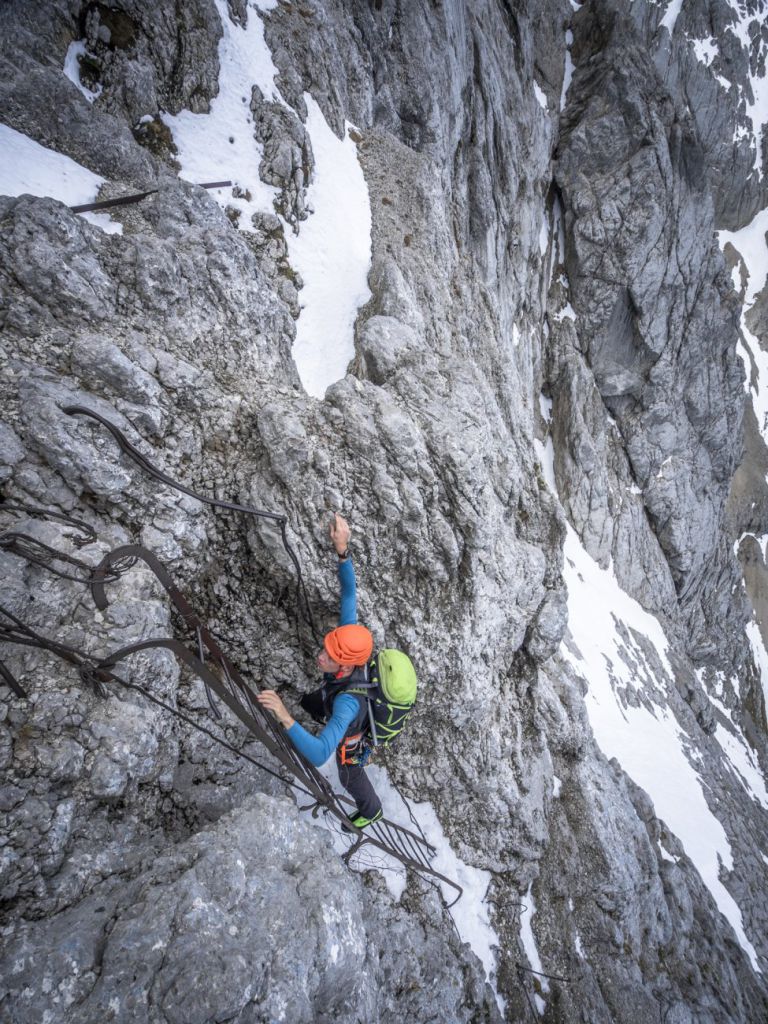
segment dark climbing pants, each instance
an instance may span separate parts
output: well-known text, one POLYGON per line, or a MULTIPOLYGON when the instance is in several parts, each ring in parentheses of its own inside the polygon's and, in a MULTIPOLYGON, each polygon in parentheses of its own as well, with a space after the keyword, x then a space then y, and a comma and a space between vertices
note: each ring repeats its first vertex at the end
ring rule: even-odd
MULTIPOLYGON (((373 818, 381 809, 381 802, 367 776, 365 768, 358 765, 341 765, 340 749, 336 750, 336 763, 340 782, 342 786, 349 794, 355 802, 358 813, 368 818, 373 818)), ((314 721, 323 723, 326 719, 321 688, 303 696, 300 702, 303 709, 312 717, 314 721)), ((354 817, 355 813, 351 812, 350 817, 354 817)))
POLYGON ((358 813, 368 818, 373 818, 381 809, 381 802, 367 776, 365 768, 358 765, 341 765, 339 749, 336 750, 336 762, 340 783, 355 801, 358 813))

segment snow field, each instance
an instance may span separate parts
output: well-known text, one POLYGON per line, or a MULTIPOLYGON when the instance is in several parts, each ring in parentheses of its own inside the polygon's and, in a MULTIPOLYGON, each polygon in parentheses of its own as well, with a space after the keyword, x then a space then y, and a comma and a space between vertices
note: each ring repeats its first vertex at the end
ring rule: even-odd
MULTIPOLYGON (((299 375, 307 393, 322 400, 329 385, 342 378, 354 353, 354 325, 359 308, 370 299, 367 278, 371 263, 371 213, 367 187, 347 123, 343 140, 337 139, 311 95, 305 94, 308 113, 306 125, 315 159, 314 177, 306 193, 311 215, 298 225, 298 234, 283 220, 290 264, 305 282, 300 294, 301 310, 293 353, 299 375)), ((207 115, 183 111, 177 116, 164 115, 178 149, 182 175, 191 181, 232 180, 242 194, 236 199, 227 188, 211 192, 223 208, 233 207, 240 211, 238 227, 248 232, 255 212, 275 213, 274 202, 279 190, 261 181, 259 169, 264 150, 256 140, 250 104, 254 84, 270 102, 283 102, 274 78, 278 73, 267 45, 259 12, 272 9, 276 4, 249 0, 248 22, 244 29, 230 21, 226 0, 215 0, 224 31, 219 46, 220 69, 219 90, 207 115)))
POLYGON ((666 704, 665 688, 672 685, 673 674, 666 655, 668 644, 659 622, 621 589, 611 569, 602 570, 587 553, 572 527, 567 525, 564 572, 569 592, 569 639, 561 646, 564 657, 587 683, 586 705, 595 740, 607 758, 616 758, 624 770, 652 799, 656 813, 680 840, 720 910, 731 925, 754 970, 759 972, 756 952, 745 934, 741 910, 720 879, 721 869, 731 870, 734 864, 729 842, 723 827, 708 806, 700 778, 687 755, 689 742, 666 704), (658 655, 665 675, 658 679, 637 638, 638 633, 649 640, 658 655), (628 629, 628 636, 621 636, 620 627, 628 629))
POLYGON ((230 21, 226 0, 214 0, 221 22, 223 34, 219 44, 220 73, 218 94, 211 101, 209 114, 197 114, 185 109, 177 115, 162 114, 163 120, 172 132, 181 168, 180 175, 195 183, 230 179, 244 195, 234 197, 229 188, 210 191, 223 208, 232 207, 240 211, 239 227, 250 231, 252 214, 260 211, 273 211, 272 203, 279 190, 261 181, 259 167, 263 154, 261 145, 254 138, 253 115, 250 108, 253 85, 257 86, 268 101, 280 102, 281 98, 274 82, 277 71, 264 38, 263 24, 253 3, 249 3, 247 26, 243 28, 230 21))
POLYGON ((327 123, 317 103, 307 92, 304 96, 308 112, 306 127, 311 139, 315 163, 315 173, 308 192, 308 200, 314 211, 307 220, 300 223, 298 235, 287 233, 290 264, 300 273, 304 283, 300 296, 302 311, 298 321, 293 353, 302 382, 308 393, 322 399, 328 386, 345 375, 347 366, 354 355, 354 326, 358 311, 371 297, 368 281, 372 248, 372 221, 367 185, 358 159, 356 145, 348 133, 352 126, 345 122, 345 137, 340 141, 327 123))
MULTIPOLYGON (((3 159, 0 163, 0 195, 17 197, 25 194, 55 199, 69 206, 82 205, 95 201, 99 190, 105 180, 64 155, 45 147, 23 134, 4 124, 0 124, 0 150, 3 154, 3 159)), ((122 234, 122 225, 117 221, 113 221, 108 214, 94 212, 80 215, 107 233, 122 234)))

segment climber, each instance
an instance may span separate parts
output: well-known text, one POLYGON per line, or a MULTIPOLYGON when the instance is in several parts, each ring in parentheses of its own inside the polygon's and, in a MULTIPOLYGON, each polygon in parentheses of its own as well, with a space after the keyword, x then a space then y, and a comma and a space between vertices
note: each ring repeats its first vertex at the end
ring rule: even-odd
POLYGON ((271 689, 258 694, 258 701, 273 713, 298 751, 317 767, 322 766, 336 747, 336 763, 341 784, 355 801, 357 809, 349 815, 353 825, 360 830, 382 817, 381 802, 365 772, 366 746, 365 740, 368 727, 368 701, 344 692, 348 686, 368 686, 367 669, 373 653, 373 637, 367 628, 357 623, 356 579, 349 551, 350 527, 344 518, 337 513, 330 527, 330 536, 338 557, 338 572, 341 589, 339 625, 325 636, 323 646, 317 657, 317 664, 323 675, 323 685, 301 698, 301 705, 315 721, 326 723, 317 737, 308 732, 290 715, 280 697, 271 689))

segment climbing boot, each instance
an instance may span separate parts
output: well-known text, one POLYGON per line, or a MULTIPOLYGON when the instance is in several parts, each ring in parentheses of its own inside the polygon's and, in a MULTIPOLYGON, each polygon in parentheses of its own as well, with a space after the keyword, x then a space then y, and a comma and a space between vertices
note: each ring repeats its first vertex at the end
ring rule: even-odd
MULTIPOLYGON (((361 814, 356 815, 355 817, 350 818, 351 823, 358 829, 362 829, 382 818, 383 814, 382 810, 380 808, 371 819, 361 814)), ((351 833, 353 830, 348 826, 342 823, 341 827, 344 832, 351 833)))

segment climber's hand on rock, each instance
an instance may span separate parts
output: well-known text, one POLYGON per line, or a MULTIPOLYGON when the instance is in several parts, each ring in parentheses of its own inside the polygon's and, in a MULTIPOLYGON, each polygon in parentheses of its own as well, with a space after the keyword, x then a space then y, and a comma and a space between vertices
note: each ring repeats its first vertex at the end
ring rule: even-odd
POLYGON ((330 525, 330 536, 333 544, 338 555, 342 555, 346 552, 349 545, 351 530, 346 520, 340 514, 335 513, 334 518, 330 525))

